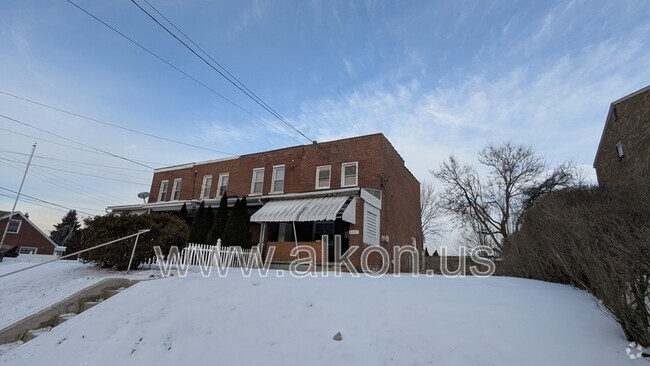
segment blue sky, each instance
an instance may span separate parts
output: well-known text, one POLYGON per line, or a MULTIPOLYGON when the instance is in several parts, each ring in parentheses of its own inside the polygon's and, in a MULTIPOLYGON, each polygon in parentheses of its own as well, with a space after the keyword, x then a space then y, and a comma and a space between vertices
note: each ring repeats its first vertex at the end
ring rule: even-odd
MULTIPOLYGON (((487 143, 508 140, 529 144, 553 164, 571 159, 590 169, 610 102, 650 84, 650 1, 206 1, 148 0, 153 5, 243 83, 310 138, 322 141, 382 131, 395 146, 418 179, 432 179, 428 172, 452 152, 467 161, 475 161, 475 152, 487 143)), ((308 143, 242 94, 161 29, 128 0, 106 1, 73 0, 74 2, 266 122, 262 123, 132 44, 65 1, 4 1, 0 5, 0 90, 111 123, 234 154, 246 153, 308 143)), ((96 215, 112 204, 138 203, 137 193, 149 189, 152 170, 105 155, 77 150, 0 130, 0 187, 17 190, 27 156, 33 142, 38 142, 34 167, 23 193, 96 215), (120 179, 115 181, 91 177, 87 174, 120 179)), ((222 154, 157 140, 84 120, 0 94, 0 114, 154 167, 219 158, 222 154)), ((22 202, 17 206, 45 230, 58 221, 64 213, 22 202)), ((70 145, 74 144, 1 117, 0 128, 70 145)), ((13 200, 0 194, 0 209, 10 210, 13 200)))

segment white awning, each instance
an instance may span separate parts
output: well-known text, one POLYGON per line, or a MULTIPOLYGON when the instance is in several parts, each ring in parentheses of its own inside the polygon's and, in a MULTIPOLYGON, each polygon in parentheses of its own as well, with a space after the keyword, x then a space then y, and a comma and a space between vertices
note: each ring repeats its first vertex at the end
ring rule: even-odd
POLYGON ((342 214, 349 209, 354 210, 354 200, 344 210, 343 207, 350 198, 349 196, 334 196, 332 197, 325 197, 283 200, 270 201, 251 216, 251 222, 296 222, 319 221, 333 221, 341 217, 349 222, 354 223, 354 215, 342 214))

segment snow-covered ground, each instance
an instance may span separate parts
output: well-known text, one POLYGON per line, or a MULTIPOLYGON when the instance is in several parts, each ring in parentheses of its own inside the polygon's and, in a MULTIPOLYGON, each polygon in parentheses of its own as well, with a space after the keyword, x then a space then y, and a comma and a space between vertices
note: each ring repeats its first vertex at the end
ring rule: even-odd
MULTIPOLYGON (((1 356, 0 363, 4 365, 327 365, 632 365, 647 364, 645 360, 630 361, 625 351, 627 344, 618 326, 597 309, 593 299, 587 294, 567 286, 513 278, 382 277, 378 278, 327 277, 309 278, 278 277, 274 271, 269 277, 244 278, 238 271, 231 271, 227 277, 203 278, 198 274, 141 282, 30 342, 1 356), (339 331, 343 337, 339 342, 332 339, 339 331)), ((73 268, 65 278, 92 276, 85 268, 73 268)), ((15 284, 1 278, 0 286, 5 290, 15 284)), ((38 300, 42 295, 37 291, 33 295, 38 300)))
MULTIPOLYGON (((0 279, 0 329, 12 323, 51 305, 105 278, 112 277, 146 278, 150 274, 158 274, 158 271, 143 271, 135 272, 129 276, 125 276, 124 272, 119 272, 104 270, 98 270, 94 266, 66 260, 43 265, 39 267, 11 275, 0 279)), ((0 275, 26 268, 34 265, 39 262, 14 262, 11 257, 0 263, 0 275)))

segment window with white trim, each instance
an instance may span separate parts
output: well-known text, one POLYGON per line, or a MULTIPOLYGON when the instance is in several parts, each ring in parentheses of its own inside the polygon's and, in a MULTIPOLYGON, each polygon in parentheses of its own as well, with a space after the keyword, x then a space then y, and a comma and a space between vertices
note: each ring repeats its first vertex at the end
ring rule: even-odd
POLYGON ((283 193, 285 176, 285 166, 283 165, 273 166, 272 182, 271 193, 283 193))
POLYGON ((218 195, 219 197, 224 196, 222 195, 226 193, 228 187, 229 177, 229 173, 221 173, 219 176, 218 195))
POLYGON ((257 168, 253 170, 252 182, 251 187, 251 194, 262 194, 264 178, 264 168, 257 168))
POLYGON ((212 181, 212 175, 204 175, 202 183, 201 192, 200 199, 209 198, 210 194, 211 187, 212 181))
POLYGON ((358 185, 358 162, 352 162, 348 163, 343 163, 341 170, 341 187, 345 187, 356 186, 358 185))
POLYGON ((19 254, 37 254, 37 252, 38 248, 34 247, 30 247, 22 246, 19 250, 19 254))
POLYGON ((331 168, 330 164, 325 166, 318 166, 316 169, 316 184, 315 189, 326 189, 330 188, 331 174, 331 168))
POLYGON ((166 201, 167 199, 167 194, 168 190, 169 182, 168 180, 162 180, 161 183, 159 191, 158 201, 166 201))
POLYGON ((19 233, 22 221, 21 220, 17 220, 11 219, 8 224, 7 233, 12 234, 17 234, 19 233))
POLYGON ((182 178, 175 178, 174 181, 172 193, 172 200, 179 200, 181 189, 182 178))

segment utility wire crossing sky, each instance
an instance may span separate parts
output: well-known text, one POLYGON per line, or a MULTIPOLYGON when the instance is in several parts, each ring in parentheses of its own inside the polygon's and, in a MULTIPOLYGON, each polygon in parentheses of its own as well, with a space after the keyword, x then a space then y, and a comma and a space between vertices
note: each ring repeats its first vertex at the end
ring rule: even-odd
POLYGON ((506 141, 529 144, 552 164, 572 160, 589 170, 591 166, 610 102, 650 84, 650 17, 650 3, 643 1, 560 1, 538 2, 496 1, 413 1, 398 3, 371 1, 264 1, 176 2, 145 0, 113 2, 75 1, 5 1, 0 4, 0 172, 0 210, 10 210, 33 142, 39 142, 18 208, 45 230, 50 230, 68 208, 77 209, 83 217, 103 213, 107 206, 140 202, 137 193, 149 190, 153 168, 219 158, 378 132, 385 133, 419 180, 434 180, 429 172, 450 154, 475 164, 476 151, 488 143, 506 141))

